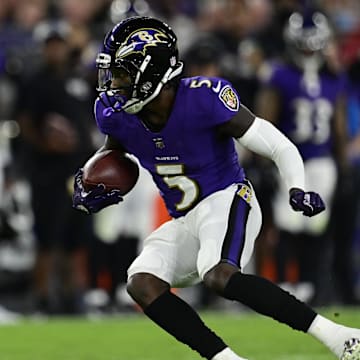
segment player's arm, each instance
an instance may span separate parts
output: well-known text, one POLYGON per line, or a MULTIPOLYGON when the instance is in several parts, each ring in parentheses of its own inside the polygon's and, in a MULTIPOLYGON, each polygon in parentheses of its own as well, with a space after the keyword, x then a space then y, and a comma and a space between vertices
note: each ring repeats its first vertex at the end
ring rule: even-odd
MULTIPOLYGON (((122 196, 120 195, 120 191, 116 190, 106 191, 104 185, 100 184, 92 190, 88 192, 85 191, 82 180, 83 171, 81 167, 76 174, 74 180, 74 190, 72 199, 73 201, 73 207, 78 210, 82 211, 88 214, 96 213, 97 212, 108 206, 116 204, 123 200, 122 196)), ((120 143, 110 136, 106 136, 103 146, 98 149, 97 153, 108 150, 116 150, 121 153, 125 153, 125 149, 120 143)))
POLYGON ((303 161, 295 145, 289 139, 267 120, 257 117, 249 110, 242 105, 239 112, 228 122, 223 125, 221 131, 227 135, 235 138, 244 146, 248 149, 258 154, 274 161, 279 170, 281 175, 289 189, 296 188, 304 189, 305 186, 303 161))
POLYGON ((242 105, 236 115, 227 122, 219 126, 220 133, 227 136, 231 136, 236 139, 244 146, 251 151, 270 159, 275 163, 290 192, 290 203, 295 211, 302 211, 304 215, 312 216, 324 210, 324 205, 319 195, 313 192, 304 192, 305 185, 304 164, 296 146, 282 133, 273 125, 268 121, 255 116, 252 112, 242 105))

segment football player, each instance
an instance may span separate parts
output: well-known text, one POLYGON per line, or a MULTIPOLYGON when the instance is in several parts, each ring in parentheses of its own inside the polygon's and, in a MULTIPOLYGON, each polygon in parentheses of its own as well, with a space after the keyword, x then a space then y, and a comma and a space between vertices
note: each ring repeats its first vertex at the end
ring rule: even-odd
MULTIPOLYGON (((328 320, 271 282, 254 275, 244 274, 242 270, 249 260, 261 225, 261 211, 253 189, 238 161, 234 145, 234 138, 251 150, 274 160, 289 188, 289 200, 293 209, 311 217, 324 210, 324 204, 319 194, 305 189, 303 162, 296 148, 283 134, 267 121, 257 117, 242 104, 238 95, 230 83, 224 79, 199 77, 181 78, 183 64, 179 59, 175 34, 165 23, 150 17, 133 17, 120 22, 105 37, 103 50, 97 57, 100 95, 95 104, 95 115, 99 130, 108 136, 102 149, 121 149, 136 156, 151 174, 165 202, 172 219, 158 228, 145 240, 143 249, 128 270, 128 292, 149 318, 178 340, 196 351, 204 358, 215 360, 241 360, 216 333, 207 327, 198 315, 186 302, 170 291, 171 287, 189 286, 201 281, 219 295, 246 305, 258 312, 316 337, 341 359, 360 359, 360 331, 340 325, 328 320)), ((89 192, 85 192, 81 182, 81 168, 75 178, 73 202, 76 208, 92 213, 123 200, 117 192, 106 193, 102 185, 89 192)))
POLYGON ((318 303, 322 301, 319 280, 321 271, 318 266, 324 262, 324 249, 329 248, 328 231, 329 218, 339 170, 344 172, 348 168, 345 153, 347 136, 344 104, 346 83, 345 76, 337 73, 326 60, 325 52, 332 46, 332 30, 328 21, 324 14, 313 9, 308 8, 300 12, 295 12, 290 16, 284 32, 288 61, 273 63, 272 71, 258 98, 259 107, 257 111, 260 116, 266 114, 267 119, 274 123, 297 147, 304 161, 306 185, 321 195, 328 208, 316 217, 308 219, 295 212, 288 213, 288 190, 285 184, 279 181, 279 189, 274 199, 274 222, 280 230, 278 256, 279 281, 286 281, 286 266, 288 261, 296 260, 299 266, 299 288, 309 288, 308 298, 318 303))

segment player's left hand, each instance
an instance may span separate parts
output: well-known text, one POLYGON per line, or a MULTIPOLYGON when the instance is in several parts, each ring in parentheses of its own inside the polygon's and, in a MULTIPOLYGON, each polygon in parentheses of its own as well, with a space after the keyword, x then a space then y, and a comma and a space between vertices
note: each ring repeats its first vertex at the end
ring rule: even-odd
POLYGON ((294 188, 290 190, 290 204, 294 211, 301 211, 303 215, 311 217, 320 213, 325 210, 325 205, 319 194, 315 192, 309 191, 311 192, 306 192, 300 189, 294 188))

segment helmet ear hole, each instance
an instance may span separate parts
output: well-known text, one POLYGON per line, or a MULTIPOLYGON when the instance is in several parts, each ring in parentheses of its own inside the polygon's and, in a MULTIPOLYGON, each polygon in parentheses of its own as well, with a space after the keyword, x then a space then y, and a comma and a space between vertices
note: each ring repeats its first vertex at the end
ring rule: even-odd
MULTIPOLYGON (((155 98, 159 93, 164 84, 172 78, 174 74, 178 75, 181 73, 182 65, 178 58, 177 37, 171 28, 165 23, 157 19, 149 17, 133 17, 124 20, 117 24, 105 37, 102 54, 107 55, 107 63, 101 62, 97 62, 98 68, 110 67, 121 67, 127 70, 133 82, 133 87, 132 96, 127 103, 122 108, 126 111, 127 104, 135 108, 134 104, 136 104, 136 112, 140 111, 142 107, 155 98)), ((104 89, 104 87, 99 87, 99 89, 104 89)))

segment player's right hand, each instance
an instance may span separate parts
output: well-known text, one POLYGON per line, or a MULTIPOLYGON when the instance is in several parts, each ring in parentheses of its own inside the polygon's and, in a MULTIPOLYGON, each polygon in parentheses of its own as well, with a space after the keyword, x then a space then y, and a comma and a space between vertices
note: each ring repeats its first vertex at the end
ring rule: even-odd
POLYGON ((290 204, 294 211, 301 211, 303 215, 311 217, 320 213, 325 210, 325 205, 319 194, 315 192, 306 192, 300 189, 294 188, 290 190, 290 204))
POLYGON ((119 190, 113 190, 106 192, 105 190, 105 186, 102 184, 97 185, 94 189, 87 192, 84 188, 82 181, 83 170, 79 169, 75 176, 74 181, 74 189, 72 198, 73 204, 73 208, 84 212, 88 214, 96 213, 102 209, 108 206, 116 204, 123 200, 119 190))

